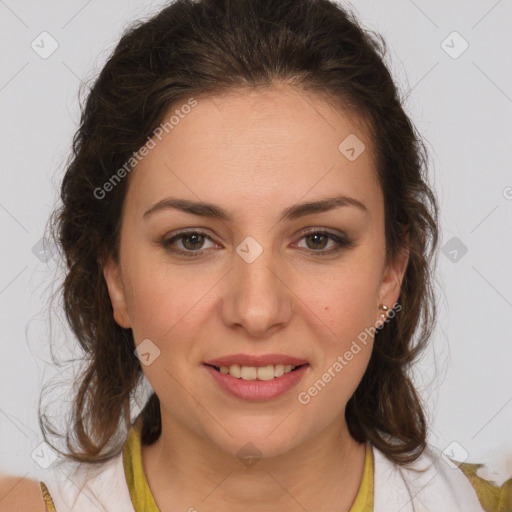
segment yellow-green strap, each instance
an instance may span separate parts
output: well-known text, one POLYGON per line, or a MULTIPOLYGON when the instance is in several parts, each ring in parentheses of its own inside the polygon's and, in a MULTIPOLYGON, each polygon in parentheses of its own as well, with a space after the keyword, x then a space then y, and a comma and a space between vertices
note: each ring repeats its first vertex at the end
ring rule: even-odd
POLYGON ((52 499, 47 487, 44 482, 40 481, 40 485, 42 493, 46 508, 46 512, 56 512, 55 506, 52 499))
POLYGON ((373 497, 374 491, 373 487, 374 473, 373 463, 374 465, 372 449, 370 443, 366 441, 366 452, 363 476, 358 493, 352 506, 349 512, 373 512, 373 497))
POLYGON ((130 430, 122 449, 123 457, 123 464, 128 488, 133 506, 136 512, 160 512, 158 507, 152 495, 142 467, 141 444, 141 431, 142 425, 140 417, 139 421, 134 424, 130 430))

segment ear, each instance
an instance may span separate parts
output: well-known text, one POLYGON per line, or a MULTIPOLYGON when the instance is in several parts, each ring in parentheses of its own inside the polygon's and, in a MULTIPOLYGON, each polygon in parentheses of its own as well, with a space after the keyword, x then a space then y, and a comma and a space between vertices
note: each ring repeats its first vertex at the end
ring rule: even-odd
MULTIPOLYGON (((386 304, 391 309, 397 301, 400 294, 401 286, 408 263, 409 259, 409 251, 407 248, 403 248, 397 255, 394 260, 386 266, 383 273, 379 290, 379 302, 377 307, 381 304, 386 304)), ((379 315, 383 312, 379 309, 379 315)))
POLYGON ((122 282, 120 269, 118 263, 109 258, 103 266, 103 274, 105 279, 113 309, 113 315, 116 322, 123 328, 130 328, 131 326, 126 300, 125 289, 122 282))

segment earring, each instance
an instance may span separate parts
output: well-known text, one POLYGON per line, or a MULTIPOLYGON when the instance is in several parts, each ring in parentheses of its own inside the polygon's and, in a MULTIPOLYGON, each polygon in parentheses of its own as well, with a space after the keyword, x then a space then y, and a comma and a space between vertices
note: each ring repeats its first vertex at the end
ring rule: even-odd
MULTIPOLYGON (((382 310, 387 311, 389 309, 387 305, 383 304, 380 304, 379 307, 379 309, 384 309, 382 310)), ((385 313, 381 313, 380 316, 385 320, 387 318, 387 314, 385 313)))

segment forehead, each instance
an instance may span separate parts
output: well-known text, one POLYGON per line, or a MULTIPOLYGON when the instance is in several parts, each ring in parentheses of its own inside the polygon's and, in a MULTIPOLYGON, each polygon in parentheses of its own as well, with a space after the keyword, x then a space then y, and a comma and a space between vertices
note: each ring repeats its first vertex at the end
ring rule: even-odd
POLYGON ((250 209, 254 215, 255 208, 280 211, 291 203, 339 194, 352 196, 378 209, 382 200, 376 176, 371 143, 361 120, 317 96, 288 86, 276 88, 235 91, 216 96, 195 97, 197 103, 193 108, 180 110, 187 101, 175 104, 163 118, 163 123, 174 114, 173 127, 159 139, 153 138, 156 144, 132 171, 126 202, 138 210, 146 209, 154 203, 164 198, 166 194, 225 205, 231 211, 250 209), (344 152, 347 141, 356 141, 358 152, 365 147, 356 159, 349 159, 344 152))

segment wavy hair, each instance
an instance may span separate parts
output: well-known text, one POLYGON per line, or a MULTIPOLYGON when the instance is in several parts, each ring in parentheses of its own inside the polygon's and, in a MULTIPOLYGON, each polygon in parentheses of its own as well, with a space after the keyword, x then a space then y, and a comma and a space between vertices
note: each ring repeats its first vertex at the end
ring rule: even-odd
MULTIPOLYGON (((356 112, 368 127, 377 174, 384 198, 386 253, 388 263, 408 249, 409 259, 399 295, 400 313, 376 331, 374 347, 367 370, 346 407, 346 418, 352 438, 360 442, 369 440, 391 460, 401 465, 414 461, 426 447, 426 421, 422 403, 409 377, 410 366, 431 337, 436 315, 431 268, 438 241, 436 197, 427 182, 428 157, 425 145, 402 106, 403 100, 384 61, 388 49, 381 35, 362 27, 353 13, 330 0, 179 0, 168 4, 150 19, 136 22, 126 30, 90 89, 85 102, 60 191, 61 205, 51 214, 51 232, 64 257, 66 268, 62 289, 63 307, 69 324, 84 353, 82 375, 76 380, 66 437, 67 451, 61 451, 51 443, 48 434, 58 434, 40 407, 39 420, 45 440, 67 458, 79 462, 101 462, 118 454, 132 420, 131 400, 143 376, 131 331, 116 324, 101 266, 108 256, 117 260, 122 207, 129 177, 118 182, 104 199, 97 191, 147 142, 172 107, 186 102, 191 97, 212 96, 236 89, 256 89, 281 82, 322 96, 334 105, 356 112)), ((160 399, 153 393, 139 413, 143 422, 142 443, 151 444, 161 433, 160 399)))

